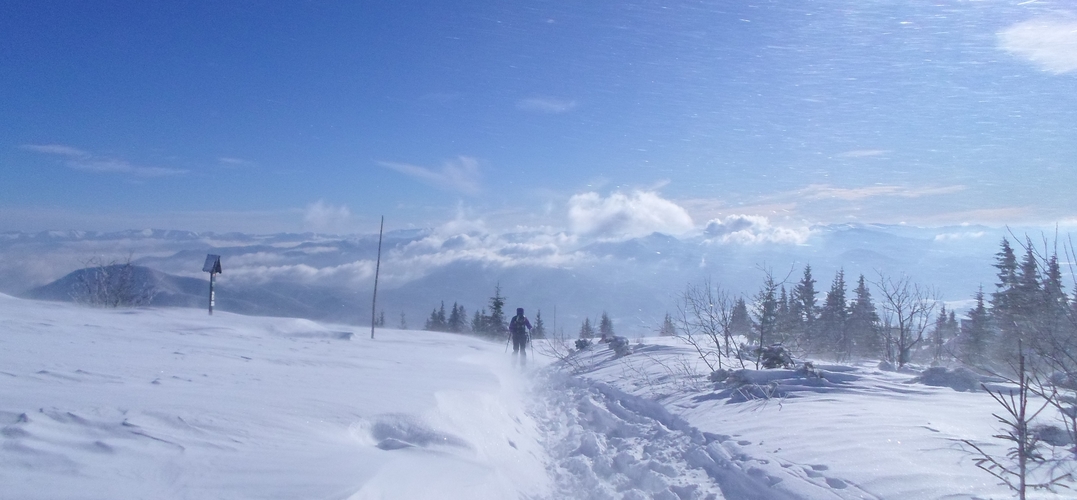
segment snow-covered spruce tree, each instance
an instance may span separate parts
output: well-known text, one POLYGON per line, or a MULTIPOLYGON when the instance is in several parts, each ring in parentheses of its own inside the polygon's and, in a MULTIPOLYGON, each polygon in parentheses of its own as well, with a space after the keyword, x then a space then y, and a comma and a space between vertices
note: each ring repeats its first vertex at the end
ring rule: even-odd
POLYGON ((466 312, 463 307, 454 302, 447 321, 447 331, 455 333, 460 333, 466 330, 467 319, 466 312))
POLYGON ((934 326, 930 335, 930 346, 932 358, 932 364, 937 366, 941 361, 944 356, 944 348, 946 343, 949 338, 947 330, 947 321, 949 312, 943 303, 940 307, 939 313, 936 316, 934 326))
POLYGON ((742 297, 738 297, 734 303, 730 320, 730 331, 733 336, 740 336, 749 337, 752 333, 754 326, 752 319, 750 315, 745 301, 742 297))
POLYGON ((853 347, 853 341, 848 331, 847 324, 849 313, 845 295, 844 271, 840 268, 835 277, 830 289, 826 294, 823 307, 820 311, 819 320, 819 337, 821 341, 820 352, 828 352, 834 355, 837 360, 847 360, 851 355, 853 347))
POLYGON ((405 313, 402 311, 400 314, 400 318, 398 328, 401 330, 407 330, 408 328, 408 324, 407 322, 405 313))
POLYGON ((600 338, 607 342, 614 337, 614 332, 612 322, 607 313, 603 310, 599 324, 599 332, 600 338))
POLYGON ((960 325, 959 357, 964 363, 974 366, 980 366, 987 362, 986 358, 993 335, 990 325, 990 317, 986 305, 982 285, 975 295, 975 306, 967 312, 960 325))
POLYGON ((793 331, 796 338, 796 343, 801 350, 809 353, 817 342, 817 326, 818 308, 817 293, 814 287, 816 282, 812 276, 811 265, 805 265, 802 279, 794 286, 790 302, 790 313, 793 318, 793 331))
POLYGON ((673 322, 671 315, 667 312, 664 318, 663 323, 659 330, 659 336, 677 336, 677 329, 673 322))
POLYGON ((584 318, 584 324, 579 325, 579 338, 595 338, 595 327, 591 327, 591 318, 584 318))
MULTIPOLYGON (((1028 321, 1036 331, 1020 338, 1031 338, 1035 341, 1028 350, 1029 363, 1048 375, 1036 387, 1035 392, 1046 399, 1057 411, 1067 431, 1071 443, 1077 443, 1077 315, 1064 291, 1061 271, 1056 251, 1048 254, 1049 245, 1045 240, 1043 251, 1036 250, 1036 260, 1042 263, 1044 269, 1040 291, 1041 296, 1038 305, 1040 311, 1033 321, 1028 321)), ((1070 262, 1071 277, 1077 268, 1072 241, 1065 246, 1066 260, 1070 262)), ((1077 444, 1071 446, 1071 458, 1077 458, 1077 444)), ((1028 313, 1018 310, 1013 315, 1020 319, 1028 313)), ((1021 275, 1028 272, 1019 271, 1017 281, 1021 282, 1021 275)), ((1023 322, 1018 319, 1015 323, 1019 325, 1023 322)), ((1026 282, 1026 290, 1030 288, 1026 282)))
POLYGON ((435 308, 428 319, 424 326, 424 330, 431 331, 437 331, 442 332, 447 331, 447 324, 444 305, 444 301, 442 301, 440 308, 435 308))
POLYGON ((1014 287, 1014 302, 1013 319, 1016 324, 1015 335, 1008 338, 1004 338, 1005 348, 1012 348, 1003 352, 1003 360, 1012 363, 1012 356, 1017 350, 1013 349, 1014 343, 1019 341, 1027 347, 1038 349, 1044 344, 1044 326, 1042 322, 1044 315, 1044 294, 1039 270, 1040 268, 1035 251, 1030 239, 1026 238, 1025 253, 1019 264, 1017 272, 1017 280, 1014 287))
POLYGON ((532 339, 542 339, 546 338, 546 331, 543 319, 542 320, 541 310, 537 310, 535 316, 535 322, 532 329, 531 333, 532 339))
POLYGON ((755 311, 757 331, 756 369, 760 368, 760 360, 764 347, 780 340, 776 338, 777 316, 777 285, 773 278, 772 273, 768 271, 765 274, 764 283, 755 296, 755 311))
POLYGON ((488 318, 485 308, 480 311, 476 311, 471 322, 471 329, 473 333, 481 335, 488 334, 488 318))
POLYGON ((495 295, 490 298, 490 313, 487 319, 487 333, 492 336, 500 338, 504 337, 508 331, 504 308, 507 298, 501 295, 500 283, 495 286, 495 295))
POLYGON ((864 276, 861 274, 858 279, 857 287, 854 293, 854 298, 850 308, 848 327, 850 334, 855 341, 855 354, 859 356, 872 357, 883 355, 883 342, 880 336, 879 317, 864 276))
POLYGON ((776 335, 784 344, 795 345, 797 336, 797 319, 793 314, 790 305, 790 299, 785 286, 781 285, 777 309, 777 318, 776 335))
POLYGON ((996 255, 996 261, 993 265, 997 270, 997 275, 998 280, 995 284, 995 291, 991 294, 990 303, 990 316, 991 324, 996 340, 993 354, 1003 358, 1007 352, 1014 352, 1018 336, 1016 332, 1017 326, 1016 315, 1018 302, 1017 297, 1017 260, 1014 252, 1007 239, 1003 237, 1000 250, 996 255))

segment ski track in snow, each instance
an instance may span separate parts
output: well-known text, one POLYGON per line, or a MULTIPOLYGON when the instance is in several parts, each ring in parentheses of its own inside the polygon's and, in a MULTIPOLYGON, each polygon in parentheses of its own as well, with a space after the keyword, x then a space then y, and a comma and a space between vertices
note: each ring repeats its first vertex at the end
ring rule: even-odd
POLYGON ((552 373, 539 388, 541 402, 531 410, 539 422, 552 463, 548 466, 558 488, 557 497, 587 500, 625 499, 698 500, 872 499, 876 497, 844 480, 826 475, 826 466, 797 464, 771 459, 757 459, 745 454, 729 436, 701 432, 656 402, 625 393, 605 383, 552 373))

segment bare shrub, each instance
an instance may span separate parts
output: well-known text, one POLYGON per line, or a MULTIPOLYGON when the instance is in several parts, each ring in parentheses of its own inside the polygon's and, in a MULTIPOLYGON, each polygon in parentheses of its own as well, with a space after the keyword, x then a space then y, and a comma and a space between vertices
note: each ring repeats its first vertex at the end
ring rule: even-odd
POLYGON ((97 307, 111 308, 144 306, 149 304, 157 292, 152 283, 138 282, 135 267, 131 262, 131 255, 122 262, 114 260, 107 262, 96 256, 83 262, 84 268, 76 277, 71 296, 76 303, 97 307))
POLYGON ((742 369, 745 361, 741 355, 741 346, 735 341, 732 326, 734 299, 726 292, 719 287, 712 285, 710 279, 705 279, 700 285, 688 285, 682 293, 678 304, 676 332, 675 337, 695 349, 699 357, 707 366, 710 371, 723 370, 723 358, 733 358, 739 360, 742 369))

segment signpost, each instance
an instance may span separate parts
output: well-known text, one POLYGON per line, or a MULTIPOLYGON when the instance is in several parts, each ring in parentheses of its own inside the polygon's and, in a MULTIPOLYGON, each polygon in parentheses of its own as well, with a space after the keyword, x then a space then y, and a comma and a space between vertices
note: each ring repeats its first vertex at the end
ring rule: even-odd
POLYGON ((208 254, 202 271, 210 273, 209 304, 209 315, 213 315, 213 310, 215 303, 215 293, 214 289, 215 279, 215 275, 222 272, 221 264, 219 255, 208 254))

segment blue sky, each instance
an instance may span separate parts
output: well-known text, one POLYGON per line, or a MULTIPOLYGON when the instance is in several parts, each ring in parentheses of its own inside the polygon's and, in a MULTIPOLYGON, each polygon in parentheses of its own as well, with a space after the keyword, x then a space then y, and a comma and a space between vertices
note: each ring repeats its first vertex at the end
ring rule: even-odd
POLYGON ((1067 225, 1077 223, 1072 187, 1077 184, 1077 8, 1065 2, 875 2, 833 1, 803 2, 455 2, 1 2, 0 14, 0 230, 168 228, 201 231, 372 232, 383 213, 390 228, 427 227, 464 220, 502 229, 541 226, 608 235, 701 230, 711 220, 737 216, 764 217, 775 226, 854 221, 934 225, 967 223, 1067 225))

